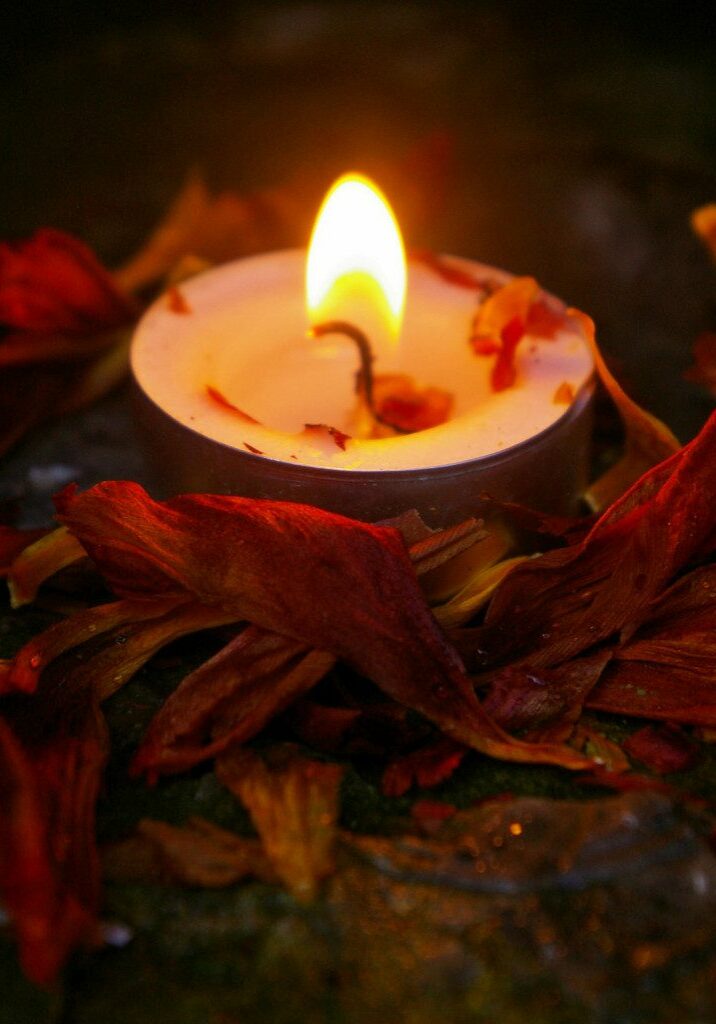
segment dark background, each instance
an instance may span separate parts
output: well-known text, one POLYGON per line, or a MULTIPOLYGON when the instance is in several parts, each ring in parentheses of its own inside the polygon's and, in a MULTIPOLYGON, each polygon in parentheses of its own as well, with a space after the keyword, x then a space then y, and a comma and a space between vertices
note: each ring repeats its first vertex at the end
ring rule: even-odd
MULTIPOLYGON (((280 244, 304 244, 319 197, 337 174, 354 167, 373 174, 391 196, 410 244, 469 256, 539 278, 546 287, 595 316, 602 344, 630 390, 686 439, 700 427, 713 404, 706 392, 682 379, 696 334, 716 324, 716 274, 688 223, 692 208, 716 198, 716 85, 712 5, 665 3, 570 4, 519 2, 237 4, 216 0, 201 5, 131 0, 120 4, 12 4, 0 34, 0 123, 5 155, 0 165, 0 236, 22 236, 45 224, 59 227, 85 238, 111 266, 128 256, 165 209, 189 168, 199 166, 212 186, 247 192, 301 182, 306 218, 294 224, 280 244), (450 139, 455 152, 446 183, 419 219, 413 217, 389 171, 436 135, 450 139)), ((32 496, 37 489, 27 474, 57 482, 46 469, 60 462, 86 485, 102 475, 141 475, 124 395, 95 410, 34 436, 6 463, 0 475, 0 495, 32 496)))

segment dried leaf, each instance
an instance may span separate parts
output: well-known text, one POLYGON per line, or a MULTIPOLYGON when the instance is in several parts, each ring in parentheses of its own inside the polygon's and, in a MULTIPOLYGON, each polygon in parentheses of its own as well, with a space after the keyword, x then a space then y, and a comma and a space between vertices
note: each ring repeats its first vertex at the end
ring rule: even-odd
POLYGON ((486 605, 499 585, 511 570, 525 561, 527 557, 517 557, 504 560, 495 565, 475 572, 460 591, 443 604, 433 608, 436 619, 444 628, 448 629, 464 625, 481 609, 486 605))
POLYGON ((313 761, 299 755, 291 748, 273 748, 266 761, 258 754, 247 749, 235 747, 219 756, 216 768, 217 776, 245 805, 258 832, 267 855, 277 874, 299 901, 310 901, 315 897, 319 884, 334 868, 333 854, 336 836, 339 790, 343 769, 338 765, 313 761))
POLYGON ((624 425, 625 433, 625 452, 621 459, 590 487, 585 497, 595 511, 600 511, 618 498, 649 469, 672 455, 680 449, 680 443, 666 425, 642 408, 627 395, 609 369, 597 345, 593 320, 579 311, 573 309, 568 312, 580 326, 584 337, 591 349, 599 377, 617 408, 624 425))
POLYGON ((277 227, 290 225, 296 218, 294 190, 291 185, 279 190, 269 190, 244 196, 229 192, 212 195, 200 175, 192 171, 166 215, 139 251, 113 275, 117 285, 128 293, 137 293, 163 280, 182 259, 189 255, 211 263, 221 263, 255 251, 270 249, 277 227))
MULTIPOLYGON (((493 547, 491 543, 492 537, 483 530, 481 521, 469 519, 453 527, 436 531, 410 545, 409 554, 416 573, 421 579, 423 591, 432 594, 446 586, 453 588, 458 586, 456 582, 447 583, 447 570, 440 574, 436 571, 450 563, 451 569, 455 569, 455 559, 464 553, 470 551, 480 557, 480 565, 492 557, 493 547), (486 541, 476 553, 474 546, 478 543, 486 541)), ((472 571, 473 561, 467 568, 461 558, 459 573, 467 573, 472 571)))

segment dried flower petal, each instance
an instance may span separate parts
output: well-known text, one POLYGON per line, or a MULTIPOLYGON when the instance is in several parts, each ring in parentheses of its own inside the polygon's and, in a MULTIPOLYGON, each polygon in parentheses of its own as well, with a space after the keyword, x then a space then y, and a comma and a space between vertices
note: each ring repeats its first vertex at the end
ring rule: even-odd
POLYGON ((617 648, 614 659, 588 700, 588 706, 612 712, 706 726, 716 725, 716 685, 713 668, 716 658, 716 566, 708 565, 684 576, 654 602, 639 629, 628 629, 629 639, 617 648))
POLYGON ((351 436, 347 434, 335 427, 329 425, 316 423, 305 423, 303 433, 306 434, 327 434, 334 442, 339 449, 345 450, 347 441, 351 440, 351 436))
POLYGON ((557 388, 554 393, 552 401, 556 404, 562 404, 569 405, 574 401, 575 395, 574 389, 569 382, 563 381, 557 388))
POLYGON ((41 584, 58 571, 86 557, 86 552, 77 539, 64 527, 60 527, 25 548, 13 563, 7 575, 12 607, 17 608, 33 601, 41 584))
POLYGON ((693 350, 695 365, 687 370, 684 375, 685 379, 702 385, 708 388, 712 394, 716 394, 716 332, 707 331, 700 334, 694 343, 693 350))
POLYGON ((240 618, 343 659, 398 701, 424 714, 455 739, 493 756, 578 767, 584 763, 574 752, 547 744, 530 746, 514 741, 494 725, 478 703, 456 654, 438 628, 422 596, 403 543, 397 531, 354 521, 294 503, 259 502, 237 497, 198 495, 180 497, 165 503, 154 503, 137 484, 106 482, 81 495, 69 488, 56 498, 60 520, 70 526, 116 593, 129 597, 192 593, 203 603, 219 605, 240 618))
POLYGON ((500 391, 512 386, 516 379, 515 355, 518 345, 526 334, 544 339, 551 339, 568 324, 571 315, 562 303, 542 291, 537 281, 531 277, 515 277, 492 293, 478 309, 473 322, 471 344, 477 355, 497 354, 491 377, 493 390, 500 391))
MULTIPOLYGON (((451 393, 435 387, 419 387, 409 374, 374 374, 372 385, 374 411, 378 419, 377 428, 382 424, 391 426, 402 433, 418 432, 442 424, 450 418, 455 397, 451 393)), ((381 437, 381 432, 378 428, 375 432, 381 437)))
POLYGON ((679 450, 681 445, 669 428, 654 416, 643 409, 627 395, 609 369, 597 345, 594 324, 589 317, 577 310, 573 309, 568 312, 580 326, 584 337, 590 347, 600 379, 606 388, 622 419, 626 434, 624 455, 619 461, 592 485, 585 496, 594 510, 599 511, 617 499, 648 470, 679 450))
POLYGON ((414 752, 395 759, 388 764, 382 778, 382 791, 387 796, 396 797, 404 795, 412 786, 429 787, 435 786, 449 778, 459 766, 467 753, 467 748, 447 738, 442 738, 414 752))
POLYGON ((46 535, 49 531, 43 529, 21 530, 0 524, 0 577, 6 576, 12 564, 25 549, 46 535))
POLYGON ((486 616, 485 626, 469 633, 475 669, 504 664, 528 664, 534 668, 558 665, 630 625, 648 616, 649 603, 666 587, 679 570, 712 541, 716 532, 716 514, 711 495, 716 487, 716 413, 692 443, 647 474, 604 514, 582 542, 516 566, 499 587, 486 616))
POLYGON ((138 826, 138 836, 103 852, 104 873, 119 881, 143 881, 159 879, 193 887, 220 888, 233 884, 249 876, 276 883, 277 878, 257 840, 238 836, 200 818, 192 818, 183 826, 175 826, 165 822, 143 819, 138 826), (143 844, 148 850, 144 852, 139 844, 143 844), (138 859, 140 871, 136 871, 138 859))
POLYGON ((91 701, 48 722, 47 710, 35 701, 28 707, 23 724, 27 737, 22 739, 0 718, 0 886, 19 941, 21 965, 28 978, 40 985, 51 985, 69 954, 77 944, 92 944, 97 941, 96 918, 99 896, 99 870, 94 844, 94 809, 107 749, 106 731, 102 719, 91 701))
POLYGON ((43 229, 30 238, 16 244, 0 243, 0 323, 16 330, 75 335, 93 334, 130 322, 136 315, 136 308, 117 287, 111 276, 99 263, 89 248, 71 236, 55 230, 43 229))
POLYGON ((335 659, 325 652, 309 649, 297 641, 251 626, 210 659, 185 678, 153 719, 133 764, 134 774, 146 772, 152 780, 159 774, 180 771, 252 737, 274 716, 311 688, 331 668, 335 659))
POLYGON ((482 277, 437 253, 430 250, 414 249, 410 251, 410 259, 423 265, 434 271, 446 282, 478 293, 484 291, 491 292, 497 289, 500 285, 492 279, 482 277))
POLYGON ((586 657, 574 659, 556 668, 533 670, 528 665, 508 667, 492 676, 484 706, 495 720, 507 730, 525 732, 530 739, 555 741, 567 739, 581 714, 585 699, 596 684, 611 656, 611 651, 604 650, 586 657))
POLYGON ((87 609, 50 627, 27 643, 15 656, 10 664, 6 682, 7 688, 29 693, 36 689, 41 672, 51 662, 68 650, 127 624, 160 617, 178 604, 181 599, 171 598, 166 600, 138 601, 126 600, 87 609))
POLYGON ((659 725, 649 725, 633 733, 624 743, 624 748, 627 753, 653 771, 663 774, 687 770, 695 764, 699 755, 699 745, 678 726, 671 722, 659 725))
POLYGON ((333 850, 335 845, 339 790, 343 770, 339 765, 316 762, 300 756, 292 748, 273 748, 266 761, 258 754, 247 749, 236 747, 221 754, 217 761, 217 776, 247 807, 269 859, 278 875, 298 900, 309 901, 315 897, 320 881, 334 869, 333 850))
POLYGON ((251 423, 259 423, 256 419, 237 407, 226 398, 219 390, 212 386, 207 385, 206 390, 208 397, 221 406, 235 413, 246 422, 251 423))
POLYGON ((691 216, 691 224, 694 231, 702 240, 710 251, 712 255, 716 258, 716 204, 711 203, 694 210, 691 216))

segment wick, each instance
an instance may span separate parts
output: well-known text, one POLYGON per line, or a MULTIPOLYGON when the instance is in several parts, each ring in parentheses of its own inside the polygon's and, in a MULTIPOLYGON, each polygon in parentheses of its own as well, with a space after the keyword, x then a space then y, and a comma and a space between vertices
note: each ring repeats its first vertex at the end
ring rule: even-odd
POLYGON ((329 334, 343 334, 355 343, 359 353, 360 361, 360 368, 357 375, 358 390, 362 389, 366 404, 373 418, 378 422, 399 433, 406 434, 411 432, 391 422, 381 415, 375 407, 373 366, 374 356, 369 340, 361 330, 352 324, 344 321, 335 320, 316 325, 309 328, 308 335, 317 338, 329 334))

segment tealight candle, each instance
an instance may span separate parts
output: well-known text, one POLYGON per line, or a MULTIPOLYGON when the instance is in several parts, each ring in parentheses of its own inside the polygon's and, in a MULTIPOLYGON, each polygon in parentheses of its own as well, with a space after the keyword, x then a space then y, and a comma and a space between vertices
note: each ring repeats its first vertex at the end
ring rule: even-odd
MULTIPOLYGON (((482 493, 554 511, 570 511, 586 484, 590 428, 593 361, 579 330, 566 322, 551 340, 525 337, 517 348, 515 385, 497 392, 490 383, 493 358, 477 354, 468 342, 479 295, 416 261, 406 265, 399 231, 381 194, 360 176, 347 176, 329 193, 318 220, 309 252, 288 250, 237 261, 198 275, 155 302, 139 325, 132 346, 132 362, 151 459, 164 492, 202 491, 301 501, 366 520, 379 520, 416 507, 431 525, 445 525, 480 511, 482 493), (344 333, 320 330, 325 321, 341 321, 357 327, 371 343, 375 375, 402 374, 452 400, 447 421, 413 433, 376 436, 365 402, 356 398, 356 375, 362 366, 355 346, 344 333)), ((470 261, 446 258, 446 265, 472 274, 476 280, 506 283, 511 275, 470 261)))

